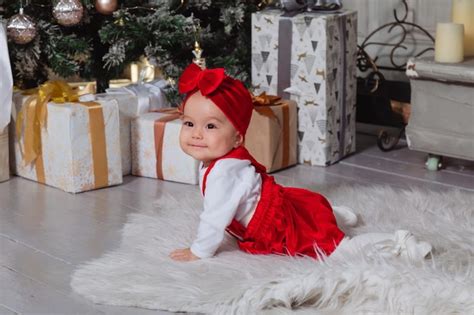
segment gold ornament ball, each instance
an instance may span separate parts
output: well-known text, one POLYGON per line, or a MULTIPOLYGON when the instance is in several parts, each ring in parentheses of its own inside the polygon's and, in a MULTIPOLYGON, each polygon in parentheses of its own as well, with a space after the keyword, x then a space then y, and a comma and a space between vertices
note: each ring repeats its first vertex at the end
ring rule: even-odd
POLYGON ((118 4, 117 0, 96 0, 95 7, 98 12, 105 15, 109 15, 113 13, 117 8, 118 4))
POLYGON ((77 24, 81 21, 83 14, 84 9, 80 0, 59 0, 56 4, 53 9, 53 16, 57 19, 58 23, 64 26, 72 26, 77 24))
POLYGON ((7 34, 15 43, 20 44, 26 44, 32 41, 35 37, 37 33, 36 25, 33 21, 31 17, 23 13, 23 8, 20 8, 19 13, 15 15, 10 18, 7 24, 7 34))

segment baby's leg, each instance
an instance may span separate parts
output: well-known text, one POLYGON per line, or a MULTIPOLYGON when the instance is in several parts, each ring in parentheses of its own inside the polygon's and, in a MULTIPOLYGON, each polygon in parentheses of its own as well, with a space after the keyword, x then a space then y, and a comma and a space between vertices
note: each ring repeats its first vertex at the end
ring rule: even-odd
POLYGON ((405 230, 398 230, 394 233, 366 233, 358 235, 352 238, 348 238, 343 240, 331 256, 347 255, 355 254, 358 252, 363 251, 366 256, 379 256, 387 258, 400 257, 414 263, 420 262, 431 252, 432 247, 429 243, 421 241, 417 241, 414 235, 405 230))
POLYGON ((347 227, 351 227, 356 226, 358 219, 356 214, 349 208, 345 206, 334 206, 332 207, 333 211, 334 215, 335 215, 338 226, 347 227))

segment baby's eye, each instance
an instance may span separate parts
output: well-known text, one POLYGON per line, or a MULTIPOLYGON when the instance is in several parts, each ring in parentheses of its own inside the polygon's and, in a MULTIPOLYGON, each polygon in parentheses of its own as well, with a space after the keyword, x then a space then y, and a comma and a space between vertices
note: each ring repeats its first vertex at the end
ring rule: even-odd
POLYGON ((216 127, 216 125, 211 123, 209 124, 207 124, 207 129, 215 129, 216 127))
POLYGON ((189 127, 193 127, 193 123, 189 121, 185 121, 184 120, 183 125, 189 127))

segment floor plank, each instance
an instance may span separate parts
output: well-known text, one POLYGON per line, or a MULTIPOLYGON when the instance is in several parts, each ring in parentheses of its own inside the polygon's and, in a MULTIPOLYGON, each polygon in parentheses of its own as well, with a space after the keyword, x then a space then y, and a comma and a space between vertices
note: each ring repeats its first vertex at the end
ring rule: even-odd
POLYGON ((27 314, 102 314, 104 313, 95 309, 90 305, 84 303, 84 301, 80 302, 74 298, 60 292, 52 289, 45 285, 35 280, 25 276, 10 268, 6 268, 2 266, 0 269, 0 303, 7 306, 10 310, 18 313, 27 314))
POLYGON ((363 168, 386 174, 394 174, 408 179, 417 180, 421 182, 429 182, 445 186, 448 188, 453 188, 458 187, 474 191, 474 184, 473 177, 469 176, 461 176, 457 174, 446 172, 427 171, 422 165, 406 163, 405 162, 382 159, 371 156, 357 154, 349 157, 340 162, 339 164, 350 166, 357 168, 363 168))
MULTIPOLYGON (((0 266, 15 266, 15 271, 30 279, 34 278, 37 281, 46 285, 54 290, 73 296, 77 299, 84 301, 83 299, 72 292, 69 282, 70 276, 76 267, 75 265, 65 263, 51 257, 41 252, 33 251, 27 246, 6 238, 0 236, 0 247, 2 250, 2 254, 0 257, 0 266)), ((140 315, 155 314, 170 314, 167 312, 156 311, 136 308, 120 308, 102 305, 93 305, 89 303, 91 313, 120 314, 140 315)), ((0 314, 8 314, 8 312, 0 307, 0 314)), ((15 314, 11 310, 10 314, 15 314)))
POLYGON ((105 210, 99 209, 79 209, 75 211, 70 211, 58 205, 46 208, 42 206, 34 208, 20 208, 24 211, 14 211, 10 213, 0 212, 0 233, 21 243, 28 244, 34 250, 44 252, 59 260, 69 263, 82 261, 99 256, 108 248, 117 243, 120 236, 119 231, 127 219, 122 217, 118 220, 111 219, 107 222, 108 212, 118 209, 105 210), (95 211, 89 215, 84 213, 95 211), (86 251, 80 250, 86 247, 86 251))
POLYGON ((10 309, 5 306, 0 304, 0 314, 4 315, 19 314, 13 310, 10 309))
MULTIPOLYGON (((406 140, 400 140, 400 142, 393 150, 386 152, 380 150, 377 146, 371 145, 365 145, 358 149, 358 155, 365 155, 386 160, 396 161, 404 163, 418 165, 424 168, 428 153, 419 151, 409 150, 406 140)), ((474 176, 474 161, 464 160, 448 157, 443 157, 443 166, 440 172, 456 173, 462 176, 474 176)), ((362 135, 361 137, 370 141, 371 137, 362 135)))
POLYGON ((0 247, 2 250, 2 254, 0 257, 0 265, 9 268, 15 268, 16 271, 30 278, 33 278, 42 283, 47 283, 49 287, 62 292, 70 292, 69 277, 75 267, 74 265, 57 259, 43 252, 37 251, 26 245, 5 237, 0 237, 0 247))

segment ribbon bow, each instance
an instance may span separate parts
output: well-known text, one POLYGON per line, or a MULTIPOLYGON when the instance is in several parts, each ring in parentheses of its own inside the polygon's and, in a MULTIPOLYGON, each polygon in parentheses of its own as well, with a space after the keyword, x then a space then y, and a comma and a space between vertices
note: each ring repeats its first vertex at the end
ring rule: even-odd
POLYGON ((115 88, 110 88, 106 89, 107 95, 112 94, 112 95, 123 94, 129 94, 133 95, 137 97, 138 105, 137 111, 133 115, 140 115, 147 112, 155 110, 159 108, 166 107, 170 106, 165 94, 166 91, 169 86, 168 82, 162 79, 159 79, 148 82, 142 83, 129 85, 125 87, 115 88))
POLYGON ((252 95, 252 101, 254 106, 254 110, 260 114, 270 118, 278 120, 278 118, 270 107, 271 106, 281 105, 285 103, 278 102, 281 100, 281 97, 276 96, 272 95, 267 95, 266 92, 262 92, 259 96, 252 95))
POLYGON ((215 91, 220 85, 226 76, 223 68, 210 69, 206 69, 202 70, 199 66, 193 63, 186 68, 180 78, 178 87, 180 93, 187 93, 191 92, 196 89, 199 89, 202 95, 206 96, 215 91))
POLYGON ((342 0, 311 0, 313 1, 305 0, 282 0, 281 5, 285 11, 289 12, 306 10, 311 11, 333 11, 338 10, 342 8, 342 0))
POLYGON ((280 100, 282 98, 277 96, 271 95, 267 95, 266 92, 262 92, 259 96, 252 95, 252 101, 254 106, 269 106, 276 105, 276 102, 280 100))
POLYGON ((21 110, 17 113, 16 130, 19 139, 24 136, 24 160, 26 164, 33 162, 37 157, 41 155, 41 128, 46 127, 47 117, 47 102, 52 101, 58 103, 75 102, 79 101, 78 91, 74 89, 64 81, 56 80, 49 81, 37 88, 25 91, 23 95, 31 95, 22 106, 21 110), (22 132, 24 123, 26 123, 24 132, 22 132), (28 117, 25 122, 25 115, 28 117))

